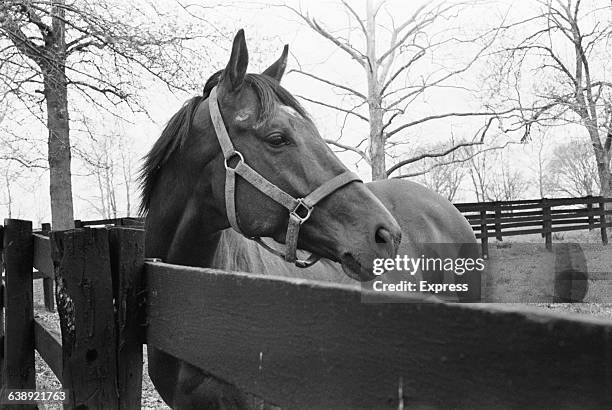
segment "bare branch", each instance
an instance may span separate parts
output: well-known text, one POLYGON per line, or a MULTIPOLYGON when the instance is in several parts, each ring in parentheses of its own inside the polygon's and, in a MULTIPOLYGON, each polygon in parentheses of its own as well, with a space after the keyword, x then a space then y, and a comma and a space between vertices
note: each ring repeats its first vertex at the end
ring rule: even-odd
POLYGON ((352 58, 361 65, 365 67, 366 63, 366 56, 361 53, 354 48, 346 41, 342 41, 334 36, 317 23, 315 20, 310 18, 291 6, 285 5, 284 6, 292 11, 305 21, 313 30, 331 42, 345 52, 352 58))
POLYGON ((329 144, 340 148, 345 151, 349 151, 353 152, 357 154, 369 165, 371 164, 370 160, 367 156, 365 152, 353 146, 343 144, 338 141, 333 140, 329 139, 324 139, 325 142, 329 144))
MULTIPOLYGON (((399 40, 397 40, 378 58, 377 63, 380 64, 388 57, 394 53, 402 44, 404 44, 409 37, 416 32, 434 21, 437 16, 442 14, 450 8, 449 7, 436 13, 431 13, 430 17, 420 21, 413 27, 401 36, 399 40)), ((414 23, 421 12, 427 5, 427 3, 425 3, 417 9, 414 14, 394 31, 395 37, 411 23, 414 23)))
POLYGON ((360 98, 363 100, 367 100, 367 97, 358 91, 351 88, 315 75, 298 69, 293 69, 288 72, 288 74, 294 72, 304 75, 337 88, 343 89, 343 90, 347 91, 355 96, 360 98))
POLYGON ((402 167, 415 162, 422 160, 426 158, 431 158, 442 157, 447 155, 459 149, 459 148, 466 147, 483 144, 486 133, 489 129, 492 123, 497 118, 492 116, 486 123, 484 127, 480 133, 480 137, 478 140, 469 142, 464 142, 457 144, 450 148, 444 151, 436 153, 430 153, 418 155, 414 157, 401 161, 391 167, 387 171, 387 175, 391 175, 395 171, 402 167))
POLYGON ((355 19, 359 24, 361 28, 363 33, 367 36, 368 34, 365 26, 364 25, 362 20, 356 12, 346 1, 342 0, 342 3, 349 11, 355 18, 355 19))
POLYGON ((323 106, 355 116, 360 119, 366 122, 370 122, 368 118, 352 110, 350 110, 331 104, 325 103, 321 101, 319 101, 300 95, 296 95, 296 96, 309 102, 323 106))
POLYGON ((413 126, 419 124, 434 120, 451 117, 465 117, 488 116, 492 116, 495 118, 516 111, 515 107, 507 110, 499 112, 477 112, 479 111, 471 112, 454 112, 429 116, 418 119, 404 124, 387 133, 388 137, 390 137, 399 132, 405 129, 413 126))
POLYGON ((502 150, 514 142, 507 142, 500 146, 496 146, 483 149, 462 158, 454 159, 450 161, 442 162, 438 162, 430 167, 420 171, 413 173, 403 174, 391 178, 410 178, 423 175, 428 173, 437 168, 453 164, 463 163, 471 160, 477 156, 485 153, 491 151, 502 150))

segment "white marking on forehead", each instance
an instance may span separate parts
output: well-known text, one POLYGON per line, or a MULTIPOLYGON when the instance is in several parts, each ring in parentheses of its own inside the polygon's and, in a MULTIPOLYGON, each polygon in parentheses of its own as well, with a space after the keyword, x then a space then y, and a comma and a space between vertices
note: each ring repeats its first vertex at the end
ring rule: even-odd
POLYGON ((281 105, 280 108, 280 109, 284 111, 288 114, 292 116, 297 118, 301 118, 301 116, 296 110, 291 107, 285 105, 281 105))
POLYGON ((235 116, 235 120, 241 122, 248 120, 253 114, 253 111, 250 109, 244 109, 238 111, 235 116))

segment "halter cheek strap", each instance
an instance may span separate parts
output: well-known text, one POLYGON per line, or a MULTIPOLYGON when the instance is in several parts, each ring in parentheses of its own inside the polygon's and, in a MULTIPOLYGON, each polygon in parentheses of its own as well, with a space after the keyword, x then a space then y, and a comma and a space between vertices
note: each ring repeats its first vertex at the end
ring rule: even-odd
POLYGON ((208 99, 211 118, 224 158, 226 172, 225 189, 225 200, 227 217, 232 228, 244 235, 239 226, 236 212, 235 197, 236 175, 240 176, 261 192, 285 208, 289 211, 289 217, 285 241, 285 252, 281 253, 265 244, 259 237, 249 238, 255 240, 266 249, 299 267, 306 267, 315 263, 319 258, 313 255, 305 260, 297 259, 296 255, 299 232, 301 225, 309 219, 316 204, 340 188, 354 181, 361 181, 357 175, 348 171, 338 175, 317 188, 304 198, 295 198, 273 184, 252 168, 246 164, 243 155, 235 149, 228 134, 220 112, 217 100, 217 87, 213 87, 208 99))

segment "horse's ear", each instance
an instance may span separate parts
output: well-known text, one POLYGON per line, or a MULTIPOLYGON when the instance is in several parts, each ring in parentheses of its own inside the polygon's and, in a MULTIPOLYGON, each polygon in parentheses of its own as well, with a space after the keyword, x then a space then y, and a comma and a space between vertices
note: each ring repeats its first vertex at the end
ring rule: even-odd
POLYGON ((281 57, 263 72, 262 74, 273 78, 280 82, 285 70, 287 65, 288 49, 288 45, 285 45, 282 52, 281 57))
POLYGON ((236 91, 242 86, 248 65, 248 53, 245 39, 244 30, 240 28, 234 39, 230 59, 222 75, 220 83, 221 88, 227 91, 236 91))

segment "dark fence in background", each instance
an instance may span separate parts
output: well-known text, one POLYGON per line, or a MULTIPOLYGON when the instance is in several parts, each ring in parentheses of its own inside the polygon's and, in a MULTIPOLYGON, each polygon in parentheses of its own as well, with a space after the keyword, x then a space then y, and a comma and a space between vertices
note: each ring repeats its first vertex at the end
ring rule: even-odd
POLYGON ((504 236, 511 236, 533 234, 541 234, 545 239, 546 248, 552 250, 552 234, 558 232, 600 229, 601 239, 604 246, 608 244, 607 228, 612 227, 612 206, 607 204, 612 204, 612 198, 587 196, 583 198, 565 198, 504 201, 473 203, 460 203, 454 204, 470 223, 482 245, 482 254, 488 257, 488 238, 495 238, 501 241, 504 236))
POLYGON ((87 221, 79 220, 75 220, 75 228, 87 227, 98 226, 118 226, 133 227, 135 228, 140 227, 144 228, 144 218, 132 217, 124 217, 120 218, 110 219, 86 220, 87 221))

